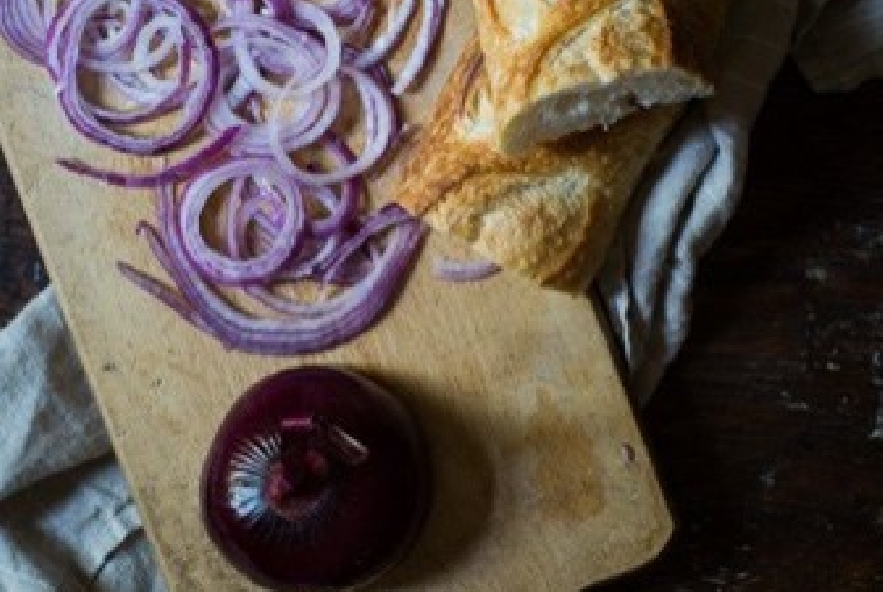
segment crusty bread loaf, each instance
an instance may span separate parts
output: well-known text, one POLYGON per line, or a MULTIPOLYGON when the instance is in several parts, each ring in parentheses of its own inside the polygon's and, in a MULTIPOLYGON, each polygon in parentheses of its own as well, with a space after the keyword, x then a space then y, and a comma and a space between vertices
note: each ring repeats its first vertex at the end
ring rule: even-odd
POLYGON ((601 263, 626 202, 654 151, 678 116, 679 106, 654 108, 628 117, 606 132, 599 130, 580 133, 533 151, 526 157, 505 157, 491 149, 494 139, 494 118, 478 42, 469 43, 440 97, 435 112, 413 146, 406 146, 398 202, 411 212, 423 216, 433 228, 464 240, 478 253, 505 268, 523 274, 544 285, 571 291, 585 290, 601 263))
POLYGON ((611 125, 630 113, 653 105, 678 103, 711 94, 713 88, 706 74, 710 53, 726 3, 720 0, 474 0, 481 47, 484 51, 498 133, 496 148, 509 156, 522 153, 539 143, 547 142, 576 131, 611 125))

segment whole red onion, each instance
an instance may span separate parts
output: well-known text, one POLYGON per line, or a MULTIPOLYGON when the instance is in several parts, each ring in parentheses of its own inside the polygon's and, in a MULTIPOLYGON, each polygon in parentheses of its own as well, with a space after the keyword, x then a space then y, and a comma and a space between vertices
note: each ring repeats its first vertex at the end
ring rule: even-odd
POLYGON ((425 445, 418 428, 401 404, 390 394, 359 375, 323 367, 308 367, 280 372, 257 383, 238 400, 221 425, 206 460, 202 482, 201 501, 205 526, 213 541, 235 566, 258 584, 288 590, 353 588, 370 582, 399 560, 415 540, 428 512, 431 476, 425 445))

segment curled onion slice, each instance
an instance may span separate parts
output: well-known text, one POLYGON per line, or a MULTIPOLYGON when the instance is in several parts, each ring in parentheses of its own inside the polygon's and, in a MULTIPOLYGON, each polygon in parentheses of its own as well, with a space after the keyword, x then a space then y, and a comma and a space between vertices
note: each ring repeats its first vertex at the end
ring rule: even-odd
POLYGON ((74 173, 95 179, 110 185, 134 189, 145 188, 152 188, 167 183, 174 183, 182 180, 204 168, 213 161, 217 159, 234 140, 240 132, 240 128, 228 128, 208 144, 190 156, 175 164, 166 166, 161 171, 144 175, 125 173, 98 168, 74 159, 60 159, 56 162, 64 168, 74 173))
POLYGON ((35 0, 3 0, 0 4, 0 34, 11 48, 21 57, 36 64, 43 64, 43 49, 46 32, 46 27, 41 7, 44 11, 50 4, 54 9, 54 3, 46 2, 42 6, 35 0))
MULTIPOLYGON (((88 26, 97 13, 104 7, 106 0, 82 0, 69 3, 56 17, 49 29, 45 64, 56 83, 59 101, 70 123, 85 136, 96 142, 122 152, 143 155, 156 155, 181 146, 201 123, 214 97, 219 75, 218 53, 207 26, 200 15, 188 5, 172 0, 145 0, 154 12, 166 15, 180 28, 180 37, 192 45, 192 57, 196 63, 195 67, 186 70, 200 73, 192 79, 192 88, 183 104, 181 116, 169 132, 153 137, 140 137, 118 131, 102 123, 82 94, 78 75, 83 55, 82 46, 88 26)), ((179 70, 185 70, 185 65, 179 64, 179 70)))
POLYGON ((394 205, 364 214, 364 175, 372 171, 400 138, 402 130, 394 100, 411 86, 428 59, 444 10, 445 0, 420 0, 417 25, 418 0, 396 0, 385 3, 385 26, 373 40, 365 39, 381 6, 373 0, 223 0, 219 19, 210 26, 188 0, 70 0, 59 7, 59 0, 0 0, 0 35, 22 56, 47 67, 66 118, 82 135, 97 143, 126 154, 163 157, 163 169, 146 175, 110 171, 71 158, 57 161, 69 171, 126 188, 158 188, 156 228, 144 222, 137 229, 171 280, 171 285, 150 277, 122 262, 118 267, 122 275, 173 309, 183 319, 232 348, 263 354, 296 354, 321 351, 354 337, 372 325, 394 297, 425 232, 424 226, 394 205), (362 108, 364 140, 355 155, 339 135, 344 87, 352 83, 362 108), (394 79, 384 63, 403 41, 410 26, 418 26, 414 45, 394 79), (217 195, 224 195, 223 216, 218 218, 221 245, 210 245, 204 224, 217 195), (99 104, 84 92, 91 81, 123 100, 116 105, 99 104), (299 289, 302 283, 319 284, 320 298, 304 298, 299 289), (169 164, 168 153, 185 149, 188 154, 169 164), (323 152, 322 168, 313 159, 317 151, 323 152), (147 131, 132 126, 151 124, 147 131))
POLYGON ((491 277, 499 273, 500 269, 497 265, 491 262, 482 260, 472 261, 457 261, 445 258, 437 258, 433 260, 433 272, 435 276, 441 279, 453 282, 469 282, 480 281, 491 277))
POLYGON ((447 0, 422 0, 422 22, 417 41, 391 90, 394 95, 403 95, 415 80, 428 60, 429 55, 440 28, 447 0))
MULTIPOLYGON (((325 134, 337 118, 342 105, 342 85, 337 78, 306 96, 290 98, 288 86, 283 90, 283 96, 278 99, 280 103, 292 106, 293 113, 285 117, 285 121, 277 121, 279 137, 285 151, 294 151, 310 145, 325 134)), ((218 98, 208 115, 207 126, 213 133, 218 133, 230 126, 243 126, 245 131, 231 148, 232 153, 246 155, 272 155, 269 141, 271 124, 261 119, 259 109, 248 118, 233 111, 255 94, 251 87, 243 78, 238 78, 231 86, 226 95, 218 98)), ((292 87, 298 84, 296 80, 289 83, 292 87)))
POLYGON ((383 34, 376 38, 370 47, 365 50, 355 59, 354 66, 361 68, 366 68, 376 64, 386 57, 393 48, 400 42, 409 22, 415 12, 417 4, 416 0, 400 0, 398 6, 393 9, 391 2, 390 7, 391 12, 387 17, 388 25, 383 34))
POLYGON ((108 0, 104 9, 110 16, 106 19, 92 20, 87 27, 83 48, 83 63, 100 64, 102 60, 110 60, 117 61, 118 54, 124 51, 134 43, 139 32, 145 13, 141 0, 108 0))
POLYGON ((335 77, 341 65, 342 41, 330 18, 318 7, 305 3, 298 3, 296 13, 308 21, 321 36, 322 43, 318 45, 307 31, 290 26, 269 17, 251 14, 240 14, 222 19, 213 28, 214 32, 233 31, 230 38, 219 42, 219 48, 233 47, 241 71, 252 84, 253 88, 273 97, 281 93, 281 88, 265 80, 252 60, 249 51, 247 34, 260 34, 271 37, 290 56, 292 69, 297 70, 306 69, 308 75, 299 77, 300 84, 298 91, 305 95, 317 89, 335 77), (321 67, 315 72, 316 64, 321 67))
POLYGON ((202 275, 215 282, 238 285, 267 278, 277 271, 288 258, 303 238, 305 223, 304 203, 299 187, 283 174, 271 159, 241 158, 233 160, 199 175, 187 185, 182 201, 180 216, 183 244, 190 258, 199 268, 202 275), (205 241, 200 226, 202 215, 213 193, 228 182, 247 177, 253 179, 255 183, 279 197, 283 205, 282 225, 273 238, 273 243, 266 252, 254 258, 244 259, 234 259, 223 255, 212 249, 205 241))
POLYGON ((334 184, 346 181, 365 173, 380 159, 396 134, 397 122, 394 107, 389 97, 380 87, 373 77, 355 68, 344 67, 343 71, 351 78, 360 97, 365 114, 365 145, 360 153, 351 163, 341 166, 330 172, 312 172, 295 164, 288 155, 282 134, 282 124, 281 103, 277 103, 270 119, 270 145, 273 154, 281 164, 286 173, 303 182, 316 185, 334 184))
MULTIPOLYGON (((388 306, 408 268, 425 231, 424 227, 417 219, 407 218, 388 229, 382 250, 369 272, 355 285, 324 301, 294 305, 291 313, 278 317, 255 316, 234 306, 202 274, 186 254, 183 236, 178 220, 180 205, 175 198, 173 186, 164 185, 158 195, 159 234, 181 296, 199 319, 196 324, 201 325, 232 349, 267 355, 285 355, 311 353, 329 348, 351 339, 369 327, 388 306)), ((375 215, 389 216, 395 205, 375 215)))

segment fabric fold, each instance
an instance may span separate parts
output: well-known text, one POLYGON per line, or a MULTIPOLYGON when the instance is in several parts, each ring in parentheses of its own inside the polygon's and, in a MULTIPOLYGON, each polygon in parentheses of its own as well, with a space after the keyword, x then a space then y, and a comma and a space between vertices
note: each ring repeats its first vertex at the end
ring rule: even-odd
POLYGON ((33 300, 0 334, 0 421, 0 432, 3 436, 0 446, 0 500, 48 475, 54 474, 95 458, 110 451, 110 443, 73 343, 56 300, 54 290, 51 286, 33 300))
POLYGON ((634 198, 598 283, 629 362, 631 374, 629 390, 638 404, 645 404, 686 338, 690 323, 690 299, 697 263, 726 226, 741 195, 750 133, 768 88, 787 53, 797 15, 797 0, 741 0, 732 6, 718 56, 719 70, 715 96, 707 102, 697 104, 657 157, 657 166, 649 171, 642 189, 634 198))

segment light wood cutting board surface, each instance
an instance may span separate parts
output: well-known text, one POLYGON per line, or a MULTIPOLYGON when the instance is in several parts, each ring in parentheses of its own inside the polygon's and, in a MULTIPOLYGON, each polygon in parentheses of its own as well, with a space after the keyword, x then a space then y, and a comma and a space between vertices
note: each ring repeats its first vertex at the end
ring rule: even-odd
MULTIPOLYGON (((135 222, 153 215, 149 193, 115 190, 65 173, 53 161, 67 155, 121 169, 148 170, 139 159, 110 154, 84 141, 69 128, 55 102, 53 88, 44 72, 17 59, 5 46, 0 49, 0 125, 3 147, 121 462, 130 481, 149 536, 173 590, 223 592, 255 589, 217 553, 203 530, 198 509, 198 475, 211 438, 233 400, 254 381, 278 369, 310 363, 336 364, 364 372, 397 391, 428 432, 438 491, 424 535, 408 559, 376 586, 383 590, 568 592, 640 565, 655 556, 671 535, 672 523, 591 301, 543 290, 505 274, 479 285, 451 285, 433 278, 428 264, 441 239, 433 237, 398 303, 370 332, 342 347, 319 356, 271 358, 229 352, 119 277, 114 265, 119 259, 163 277, 146 248, 134 235, 135 222), (635 451, 633 461, 624 456, 625 446, 635 451)), ((473 25, 468 0, 451 2, 442 48, 429 79, 408 104, 416 117, 425 112, 473 25)))

